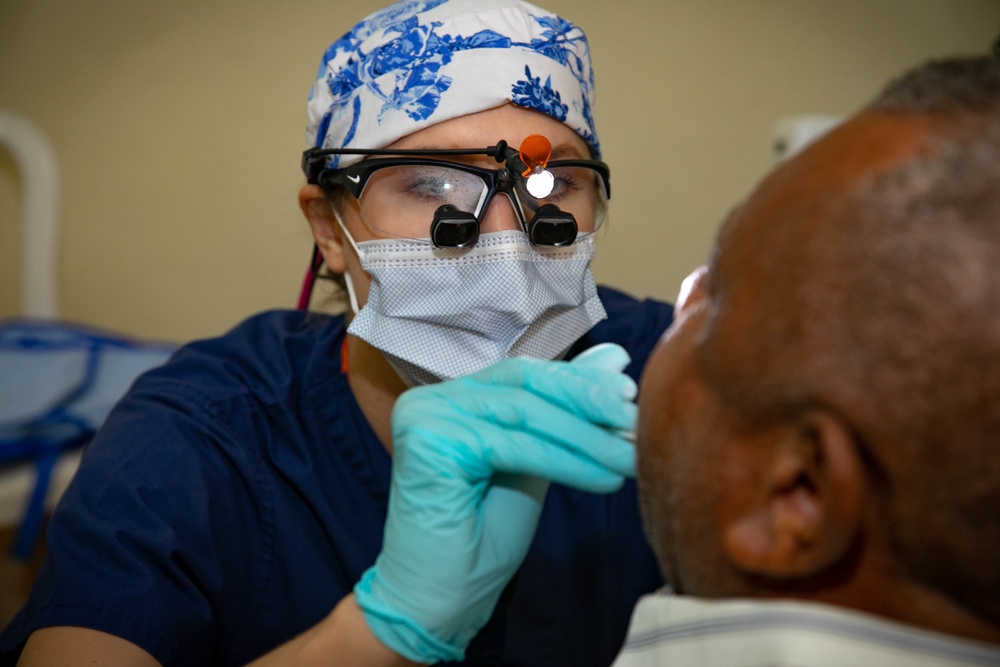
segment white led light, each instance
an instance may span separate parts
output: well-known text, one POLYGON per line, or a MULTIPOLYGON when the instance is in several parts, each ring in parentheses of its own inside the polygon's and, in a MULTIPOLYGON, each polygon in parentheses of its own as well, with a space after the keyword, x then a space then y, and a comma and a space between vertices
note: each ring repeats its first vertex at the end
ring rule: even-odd
POLYGON ((550 171, 542 169, 534 172, 527 178, 526 185, 526 189, 531 196, 539 199, 546 197, 551 194, 554 186, 554 178, 550 171))

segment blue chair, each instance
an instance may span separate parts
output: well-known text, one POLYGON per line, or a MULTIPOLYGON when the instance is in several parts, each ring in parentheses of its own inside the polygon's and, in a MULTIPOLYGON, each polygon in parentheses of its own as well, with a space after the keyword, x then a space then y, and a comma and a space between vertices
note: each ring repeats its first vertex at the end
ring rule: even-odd
POLYGON ((29 121, 0 109, 0 147, 7 148, 20 172, 23 186, 22 217, 21 305, 25 317, 0 322, 0 525, 20 524, 13 548, 15 557, 28 558, 36 545, 46 506, 53 505, 75 470, 82 446, 89 441, 108 413, 139 374, 164 362, 173 353, 174 345, 143 342, 58 319, 56 295, 56 247, 59 193, 58 172, 54 153, 44 136, 29 121), (55 470, 58 484, 51 486, 55 470))

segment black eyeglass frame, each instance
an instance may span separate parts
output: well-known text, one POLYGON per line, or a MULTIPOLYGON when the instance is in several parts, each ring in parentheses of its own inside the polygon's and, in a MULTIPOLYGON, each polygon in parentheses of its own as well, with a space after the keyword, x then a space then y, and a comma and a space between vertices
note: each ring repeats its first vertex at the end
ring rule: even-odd
MULTIPOLYGON (((341 186, 358 199, 372 174, 381 169, 391 166, 441 165, 479 176, 489 188, 478 215, 443 206, 438 211, 430 225, 432 242, 439 247, 471 247, 477 241, 480 218, 497 192, 502 192, 517 199, 516 211, 522 227, 533 244, 561 246, 573 244, 578 230, 576 222, 572 215, 551 204, 541 204, 531 221, 524 219, 520 200, 514 192, 514 187, 528 169, 517 150, 510 147, 502 140, 493 146, 480 149, 421 149, 417 150, 363 149, 332 149, 310 148, 303 153, 302 168, 309 183, 314 184, 329 192, 341 186), (490 169, 435 158, 436 157, 483 155, 492 157, 505 167, 490 169), (377 157, 334 170, 325 166, 326 158, 332 155, 360 155, 377 157), (450 239, 440 243, 441 238, 450 239)), ((600 160, 572 159, 548 162, 546 168, 573 167, 588 167, 600 175, 606 199, 610 199, 610 170, 607 164, 600 160)))
MULTIPOLYGON (((498 191, 503 191, 512 187, 516 181, 524 179, 511 173, 507 168, 488 169, 463 163, 429 158, 399 156, 366 160, 341 169, 324 169, 319 173, 316 184, 326 191, 331 191, 337 187, 342 187, 356 197, 360 197, 367 182, 373 173, 383 168, 395 166, 444 166, 480 176, 489 187, 487 201, 498 191)), ((602 161, 579 159, 550 161, 546 168, 575 167, 592 168, 601 178, 606 198, 610 199, 610 188, 609 184, 610 170, 608 165, 602 161)))

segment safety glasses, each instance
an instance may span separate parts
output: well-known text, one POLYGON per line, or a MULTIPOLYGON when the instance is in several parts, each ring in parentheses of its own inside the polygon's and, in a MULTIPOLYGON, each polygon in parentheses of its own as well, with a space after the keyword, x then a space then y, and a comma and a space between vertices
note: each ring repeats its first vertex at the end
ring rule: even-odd
POLYGON ((303 156, 303 169, 309 181, 329 192, 342 188, 357 198, 364 222, 379 234, 429 242, 438 247, 466 248, 476 244, 484 216, 495 194, 502 193, 509 199, 531 243, 542 246, 565 246, 597 230, 605 217, 610 190, 608 165, 598 160, 547 160, 552 150, 546 138, 532 134, 517 151, 501 140, 495 146, 479 149, 405 150, 364 149, 308 149, 303 156), (444 159, 446 157, 490 156, 503 166, 490 169, 444 159), (341 169, 326 167, 330 155, 362 155, 370 158, 341 169))

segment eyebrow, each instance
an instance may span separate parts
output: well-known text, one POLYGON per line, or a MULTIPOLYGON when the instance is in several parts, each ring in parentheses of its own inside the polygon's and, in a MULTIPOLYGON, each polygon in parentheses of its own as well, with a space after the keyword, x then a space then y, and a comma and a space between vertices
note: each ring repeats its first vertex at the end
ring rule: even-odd
POLYGON ((742 207, 742 203, 732 206, 723 218, 717 233, 717 238, 722 236, 723 234, 731 224, 736 215, 742 207))
MULTIPOLYGON (((554 146, 549 160, 572 159, 589 159, 589 156, 585 156, 575 146, 565 143, 554 146)), ((479 147, 472 147, 462 146, 455 144, 449 144, 444 146, 431 146, 421 145, 405 149, 406 150, 423 151, 442 150, 459 150, 467 148, 471 150, 479 150, 479 147)), ((473 155, 464 156, 458 155, 456 156, 448 156, 448 160, 455 160, 459 161, 466 160, 471 161, 483 156, 473 155)), ((510 148, 518 148, 511 145, 510 148)))
POLYGON ((716 266, 721 248, 721 242, 742 206, 742 202, 731 207, 723 219, 716 234, 706 262, 708 269, 706 287, 709 293, 713 293, 717 283, 716 271, 713 270, 716 266))
POLYGON ((550 160, 569 159, 588 159, 589 156, 582 155, 576 147, 568 144, 560 144, 560 145, 553 147, 550 160))
POLYGON ((735 219, 742 208, 743 201, 731 207, 723 219, 716 233, 712 248, 712 256, 717 254, 722 239, 726 235, 733 224, 735 219))

